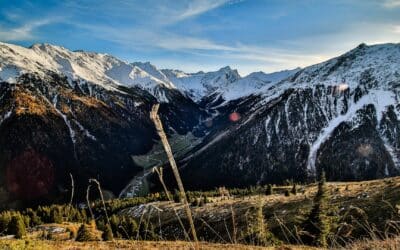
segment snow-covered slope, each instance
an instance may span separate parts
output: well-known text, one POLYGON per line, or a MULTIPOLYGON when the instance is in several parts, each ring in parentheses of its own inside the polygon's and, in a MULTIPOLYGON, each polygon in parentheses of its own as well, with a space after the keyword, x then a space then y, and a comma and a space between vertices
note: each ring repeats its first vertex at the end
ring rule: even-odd
POLYGON ((321 169, 325 170, 330 180, 349 180, 378 178, 400 174, 400 44, 385 44, 368 46, 364 44, 338 57, 300 70, 286 79, 261 89, 260 94, 249 96, 223 107, 217 107, 219 116, 212 120, 213 127, 219 120, 223 121, 233 112, 240 112, 240 118, 215 132, 181 161, 179 165, 188 166, 182 174, 184 178, 191 178, 194 188, 204 185, 195 179, 201 180, 208 176, 214 177, 207 180, 214 185, 247 185, 252 182, 262 184, 292 179, 302 181, 316 175, 321 169))
POLYGON ((241 78, 237 70, 233 70, 228 66, 214 72, 202 72, 202 71, 195 73, 185 73, 181 71, 175 70, 163 70, 163 72, 174 84, 178 88, 187 93, 195 100, 198 101, 202 98, 213 93, 214 92, 219 89, 224 88, 237 81, 241 78))
POLYGON ((214 72, 209 72, 187 73, 177 70, 161 70, 176 87, 187 93, 196 101, 198 101, 205 97, 213 94, 214 95, 221 96, 226 102, 253 94, 258 94, 273 84, 285 79, 296 73, 299 69, 281 71, 268 74, 261 72, 254 72, 245 77, 241 77, 236 70, 228 66, 214 72))
POLYGON ((251 95, 252 94, 257 94, 261 93, 267 89, 272 85, 281 81, 293 75, 301 69, 297 68, 292 70, 286 70, 267 74, 263 72, 254 72, 244 77, 229 85, 222 86, 219 90, 222 94, 223 98, 228 101, 228 100, 232 100, 251 95))
POLYGON ((65 48, 48 44, 36 44, 28 48, 10 44, 0 43, 0 80, 12 82, 22 73, 35 72, 43 76, 50 71, 65 75, 70 83, 74 81, 86 81, 106 88, 115 90, 118 85, 130 86, 138 86, 148 91, 160 101, 165 102, 169 101, 162 89, 177 89, 197 102, 211 94, 220 95, 226 102, 235 99, 260 92, 271 84, 276 83, 296 73, 298 69, 266 74, 262 72, 256 72, 242 78, 237 71, 228 66, 214 72, 187 73, 177 70, 161 70, 148 62, 139 62, 129 63, 107 54, 94 53, 81 51, 71 51, 65 48))
POLYGON ((165 99, 162 92, 158 91, 158 88, 166 88, 171 89, 175 88, 172 83, 161 80, 146 71, 137 65, 128 63, 106 54, 93 53, 80 51, 73 52, 62 47, 46 44, 36 44, 29 48, 4 43, 0 43, 0 79, 6 81, 13 81, 15 78, 23 73, 34 72, 42 76, 46 75, 50 71, 65 75, 70 83, 73 81, 85 81, 102 86, 107 89, 116 89, 117 85, 132 86, 138 86, 150 92, 156 97, 160 99, 165 99))

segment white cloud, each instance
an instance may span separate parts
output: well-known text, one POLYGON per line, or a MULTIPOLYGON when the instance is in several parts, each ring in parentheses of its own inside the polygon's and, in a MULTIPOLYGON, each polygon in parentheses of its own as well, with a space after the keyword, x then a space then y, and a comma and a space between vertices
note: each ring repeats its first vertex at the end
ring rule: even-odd
POLYGON ((11 28, 1 27, 0 34, 0 40, 5 41, 19 41, 28 40, 34 38, 34 33, 33 35, 34 30, 45 25, 49 24, 54 20, 50 19, 43 19, 41 20, 29 21, 24 23, 17 27, 11 28))
POLYGON ((382 0, 382 5, 386 8, 395 8, 400 7, 400 0, 384 0, 383 2, 382 0))
POLYGON ((235 49, 235 48, 221 44, 215 43, 209 40, 200 38, 184 36, 180 36, 172 34, 163 34, 165 35, 151 34, 152 45, 161 48, 169 50, 181 51, 186 50, 208 50, 227 51, 231 51, 235 49))
POLYGON ((68 11, 78 16, 86 15, 92 13, 97 13, 100 18, 105 17, 118 19, 122 17, 126 21, 145 26, 151 26, 153 29, 167 26, 198 16, 227 4, 235 4, 235 0, 181 0, 177 1, 163 0, 148 0, 146 1, 138 0, 125 1, 127 0, 99 1, 94 6, 91 1, 84 1, 84 0, 77 2, 73 0, 65 0, 63 3, 64 8, 68 11))
POLYGON ((211 10, 219 7, 228 2, 228 0, 203 0, 201 1, 193 1, 189 2, 186 8, 184 8, 181 14, 177 16, 177 20, 181 20, 185 19, 202 14, 211 10))
MULTIPOLYGON (((298 36, 289 41, 280 41, 279 45, 259 44, 241 44, 234 41, 221 43, 205 35, 205 31, 197 32, 192 30, 184 35, 174 27, 166 26, 195 17, 225 5, 237 4, 241 0, 199 0, 195 1, 183 0, 178 1, 156 0, 150 0, 143 3, 138 1, 118 1, 118 4, 113 1, 100 1, 97 6, 90 5, 88 1, 83 4, 66 0, 63 10, 68 13, 70 18, 59 19, 58 21, 68 25, 73 25, 90 38, 112 42, 130 51, 169 51, 192 54, 185 58, 181 58, 181 66, 176 68, 184 69, 189 64, 192 71, 204 69, 218 64, 238 66, 241 73, 248 73, 255 70, 271 71, 311 65, 341 54, 363 42, 370 44, 375 43, 399 41, 400 27, 397 23, 350 23, 342 30, 326 33, 317 33, 306 36, 298 36), (92 22, 88 19, 74 18, 80 16, 89 15, 96 12, 96 16, 104 17, 108 20, 117 20, 122 17, 121 26, 101 25, 103 22, 96 20, 92 22), (190 64, 195 59, 195 63, 190 64)), ((0 27, 0 40, 7 41, 28 40, 34 38, 35 31, 41 27, 55 21, 53 19, 45 19, 36 21, 27 22, 15 28, 0 27)), ((382 0, 381 4, 387 8, 400 7, 400 0, 382 0)), ((8 19, 20 20, 18 16, 12 15, 8 19)), ((179 64, 178 57, 174 57, 177 66, 179 64)), ((287 14, 283 12, 276 17, 287 14)))

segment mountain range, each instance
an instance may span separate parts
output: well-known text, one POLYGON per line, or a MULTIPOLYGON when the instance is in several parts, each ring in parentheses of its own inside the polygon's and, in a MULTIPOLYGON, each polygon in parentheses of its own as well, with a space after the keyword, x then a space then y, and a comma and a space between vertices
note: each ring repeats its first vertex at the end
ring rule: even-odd
POLYGON ((400 170, 399 137, 400 44, 360 45, 347 53, 315 65, 272 73, 256 72, 243 77, 236 70, 226 67, 214 72, 186 73, 180 70, 160 69, 148 62, 129 63, 110 55, 81 51, 71 51, 63 47, 46 44, 36 44, 28 48, 0 42, 0 205, 17 206, 26 202, 61 201, 69 197, 71 175, 74 180, 78 199, 83 198, 89 178, 97 178, 105 190, 116 196, 133 196, 145 190, 158 188, 157 178, 152 175, 149 169, 154 166, 166 166, 166 182, 174 184, 163 149, 148 113, 154 103, 160 103, 160 114, 178 163, 185 186, 190 189, 208 189, 220 186, 230 187, 283 182, 290 179, 299 182, 311 182, 323 168, 329 180, 363 180, 398 175, 400 170))

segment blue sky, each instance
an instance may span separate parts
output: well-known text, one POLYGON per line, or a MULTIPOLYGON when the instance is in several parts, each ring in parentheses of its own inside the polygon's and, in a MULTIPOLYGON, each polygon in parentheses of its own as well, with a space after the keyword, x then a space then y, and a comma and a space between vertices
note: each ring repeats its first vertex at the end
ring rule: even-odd
POLYGON ((29 46, 35 43, 48 43, 60 45, 72 50, 80 49, 111 54, 128 61, 149 61, 161 68, 174 68, 192 72, 203 70, 215 70, 227 65, 238 69, 242 75, 255 71, 269 72, 317 63, 345 52, 363 42, 370 44, 389 42, 400 42, 400 0, 302 0, 172 0, 109 0, 83 0, 79 1, 67 0, 0 0, 0 41, 29 46))

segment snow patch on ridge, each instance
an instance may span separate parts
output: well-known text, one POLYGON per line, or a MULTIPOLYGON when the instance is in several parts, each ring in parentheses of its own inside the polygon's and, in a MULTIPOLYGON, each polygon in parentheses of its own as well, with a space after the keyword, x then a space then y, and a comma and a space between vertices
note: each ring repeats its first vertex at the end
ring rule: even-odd
POLYGON ((311 146, 308 158, 307 168, 310 173, 315 173, 316 168, 315 163, 317 156, 318 151, 321 145, 328 139, 329 139, 334 130, 343 122, 349 121, 353 118, 357 111, 361 109, 365 106, 369 104, 373 104, 375 108, 377 117, 378 124, 382 118, 382 114, 386 109, 389 105, 393 105, 396 101, 395 95, 392 91, 384 90, 371 90, 370 92, 362 97, 357 102, 350 105, 348 110, 345 114, 337 116, 329 121, 328 125, 324 128, 322 130, 318 137, 311 146))
POLYGON ((0 127, 4 121, 11 117, 13 111, 11 110, 6 113, 1 117, 0 118, 0 127))
POLYGON ((20 74, 19 70, 15 67, 0 67, 0 81, 6 81, 11 83, 15 83, 16 81, 16 79, 20 74))

